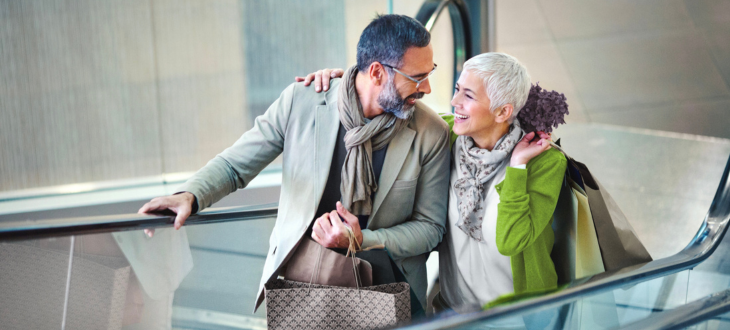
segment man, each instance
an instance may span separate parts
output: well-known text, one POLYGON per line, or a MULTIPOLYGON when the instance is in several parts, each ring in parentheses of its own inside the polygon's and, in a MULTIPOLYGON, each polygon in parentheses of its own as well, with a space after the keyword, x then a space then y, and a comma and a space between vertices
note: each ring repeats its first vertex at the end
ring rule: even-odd
POLYGON ((258 307, 264 298, 263 285, 277 276, 280 269, 305 234, 327 248, 342 248, 348 245, 347 225, 363 248, 384 244, 401 268, 422 304, 426 301, 426 256, 440 241, 444 233, 447 203, 449 162, 448 127, 433 111, 415 101, 431 91, 428 78, 435 68, 429 32, 418 22, 408 16, 386 15, 374 19, 363 32, 358 44, 357 65, 349 69, 341 80, 334 80, 328 92, 319 93, 300 84, 290 85, 262 116, 256 119, 254 127, 195 174, 181 189, 182 193, 154 199, 140 209, 142 213, 168 209, 177 213, 174 227, 179 228, 190 214, 202 210, 235 190, 243 188, 278 155, 283 153, 281 193, 277 220, 269 242, 270 246, 259 288, 258 307))

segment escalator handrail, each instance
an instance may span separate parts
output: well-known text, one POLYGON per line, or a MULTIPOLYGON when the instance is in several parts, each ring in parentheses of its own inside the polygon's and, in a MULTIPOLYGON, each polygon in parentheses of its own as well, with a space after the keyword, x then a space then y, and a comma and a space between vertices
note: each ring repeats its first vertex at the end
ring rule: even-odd
POLYGON ((730 157, 729 157, 711 206, 697 233, 687 246, 680 252, 672 256, 615 271, 599 274, 592 277, 576 280, 568 288, 558 292, 509 305, 496 307, 478 312, 447 317, 422 324, 417 324, 404 328, 433 329, 444 329, 497 318, 508 317, 565 304, 580 299, 589 295, 635 285, 642 282, 676 273, 694 267, 705 260, 717 249, 727 230, 730 219, 730 157))
POLYGON ((730 311, 730 289, 728 289, 678 307, 673 309, 651 314, 647 318, 619 327, 623 330, 657 329, 683 329, 691 326, 713 317, 724 314, 730 311))
MULTIPOLYGON (((110 232, 170 227, 173 225, 175 217, 170 215, 122 214, 124 215, 115 215, 54 219, 16 221, 0 222, 0 242, 58 237, 76 235, 81 235, 110 232)), ((213 208, 208 209, 196 215, 192 215, 186 220, 185 225, 205 224, 225 222, 253 220, 276 217, 278 210, 278 203, 238 207, 213 208)))
MULTIPOLYGON (((489 319, 511 316, 567 303, 592 294, 633 285, 652 279, 672 274, 695 266, 709 257, 719 245, 727 229, 730 218, 730 158, 728 160, 714 199, 699 231, 685 249, 670 257, 616 271, 578 280, 569 288, 559 292, 506 306, 498 307, 475 313, 450 317, 412 326, 413 327, 432 329, 448 328, 489 319)), ((158 216, 134 214, 58 219, 0 222, 0 242, 8 241, 131 230, 139 230, 149 228, 171 227, 174 221, 174 216, 158 216)), ((251 220, 275 217, 279 207, 275 204, 210 209, 188 218, 185 225, 251 220)))

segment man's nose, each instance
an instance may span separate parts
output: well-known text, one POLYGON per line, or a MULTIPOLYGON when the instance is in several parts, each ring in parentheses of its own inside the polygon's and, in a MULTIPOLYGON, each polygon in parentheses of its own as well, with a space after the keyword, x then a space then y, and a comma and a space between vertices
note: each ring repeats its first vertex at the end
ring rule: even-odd
POLYGON ((431 94, 430 79, 427 79, 421 83, 417 89, 417 92, 421 92, 427 94, 431 94))

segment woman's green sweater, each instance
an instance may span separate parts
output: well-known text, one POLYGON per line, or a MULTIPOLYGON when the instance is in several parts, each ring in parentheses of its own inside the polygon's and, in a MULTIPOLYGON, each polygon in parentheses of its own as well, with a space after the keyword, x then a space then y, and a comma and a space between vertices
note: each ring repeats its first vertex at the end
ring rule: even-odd
MULTIPOLYGON (((538 292, 557 288, 557 277, 554 265, 550 256, 554 241, 554 234, 551 226, 554 212, 558 199, 567 165, 566 157, 558 150, 550 149, 535 157, 527 163, 526 169, 508 167, 504 181, 494 186, 500 197, 497 220, 496 237, 496 244, 500 253, 510 257, 514 291, 516 295, 532 292, 538 292)), ((453 115, 446 114, 441 117, 453 128, 453 115)), ((457 136, 451 131, 451 141, 453 145, 457 136)))

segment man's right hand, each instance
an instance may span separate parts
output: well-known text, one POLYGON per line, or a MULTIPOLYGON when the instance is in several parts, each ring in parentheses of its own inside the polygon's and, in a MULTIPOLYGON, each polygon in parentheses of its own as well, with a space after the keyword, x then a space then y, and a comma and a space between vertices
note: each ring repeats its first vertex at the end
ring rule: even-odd
POLYGON ((304 82, 304 86, 308 86, 314 81, 315 92, 326 91, 329 89, 329 83, 331 79, 342 77, 344 74, 344 69, 323 69, 314 73, 310 73, 305 77, 295 77, 295 82, 304 82))
POLYGON ((168 196, 158 197, 153 199, 141 207, 138 212, 139 214, 156 213, 170 210, 176 214, 174 225, 175 229, 180 229, 184 222, 190 215, 192 211, 192 206, 196 196, 189 192, 184 192, 179 194, 168 196))

